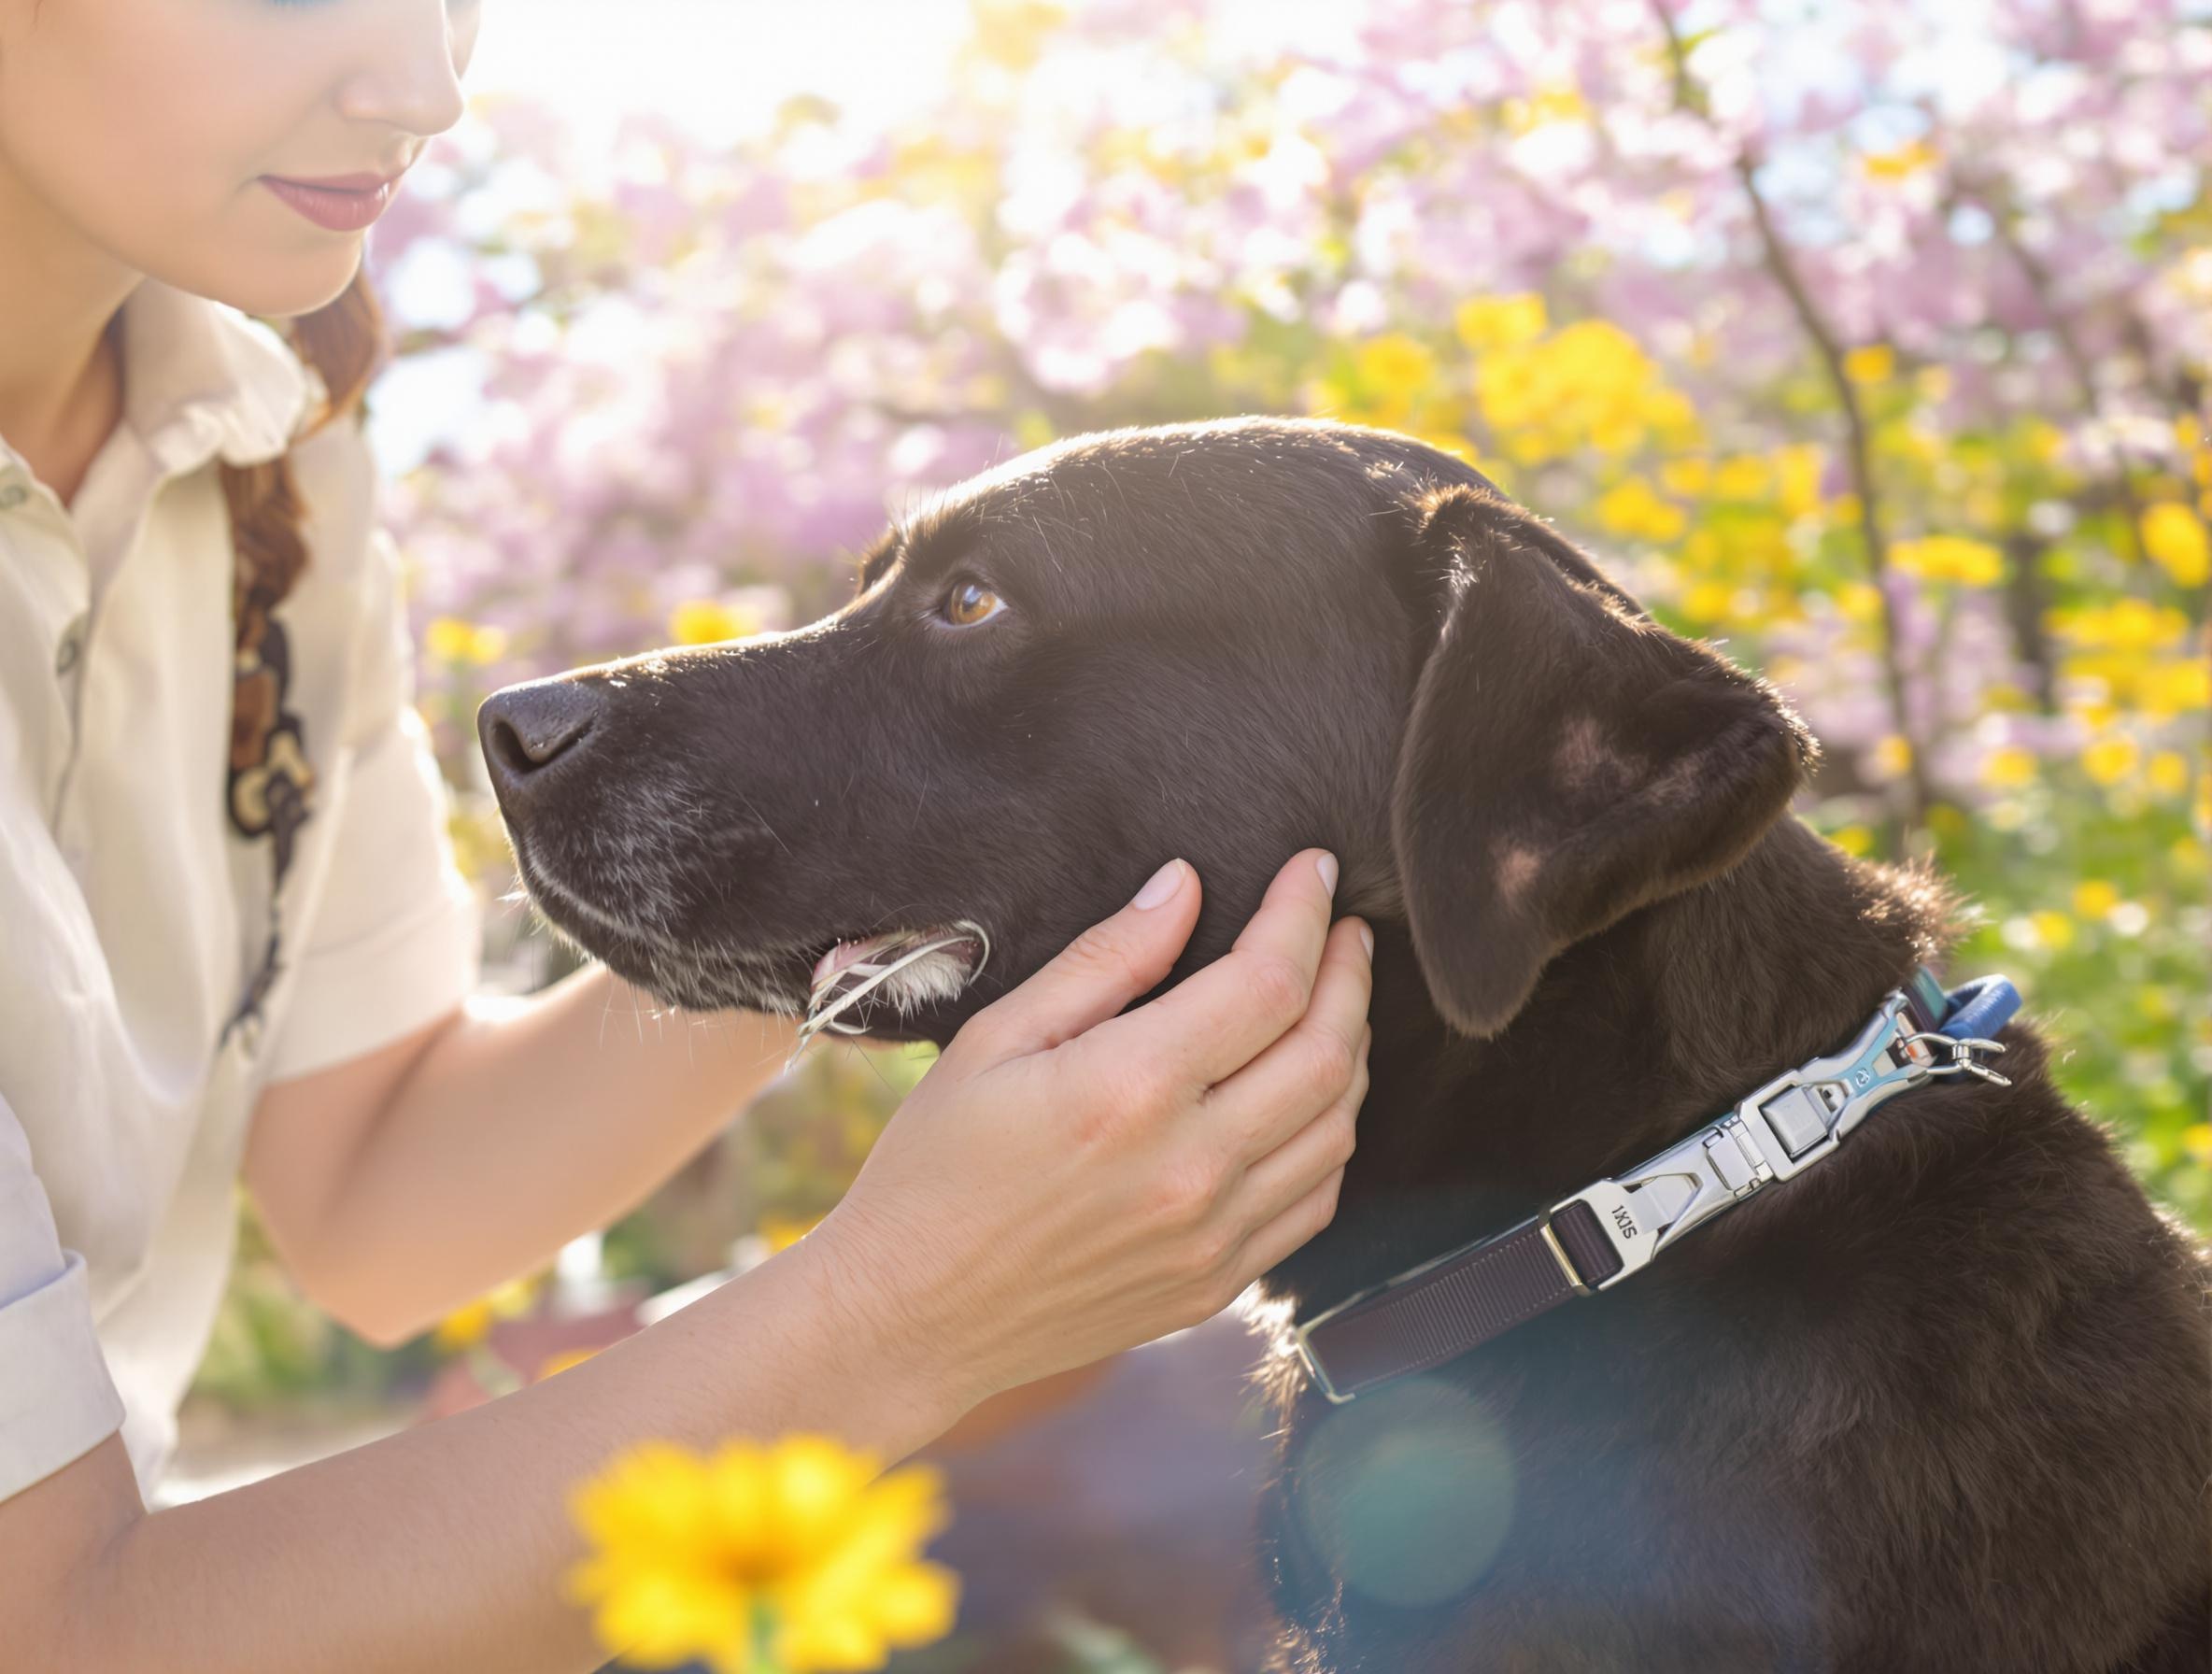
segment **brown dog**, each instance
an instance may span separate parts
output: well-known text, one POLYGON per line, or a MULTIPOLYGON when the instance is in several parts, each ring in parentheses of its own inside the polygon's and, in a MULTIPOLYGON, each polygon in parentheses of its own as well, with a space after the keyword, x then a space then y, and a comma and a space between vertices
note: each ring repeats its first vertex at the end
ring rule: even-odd
MULTIPOLYGON (((586 670, 495 696, 480 727, 524 875, 546 914, 619 971, 676 1004, 801 1010, 811 981, 877 932, 980 923, 993 945, 980 975, 971 942, 911 967, 866 1019, 876 1035, 941 1042, 1179 854, 1206 880, 1207 907, 1170 983, 1224 953, 1283 855, 1313 843, 1341 858, 1340 903, 1377 927, 1371 1085, 1336 1220, 1263 1287, 1299 1317, 1525 1214, 1687 1134, 1783 1069, 1838 1047, 1949 936, 1945 893, 1929 876, 1851 861, 1786 814, 1816 746, 1770 688, 1652 623, 1581 553, 1460 464, 1405 438, 1326 423, 1245 421, 1085 437, 1008 463, 885 536, 847 608, 799 632, 586 670)), ((2010 1029, 2006 1087, 1946 1083, 1899 1096, 1818 1170, 1758 1194, 1622 1286, 1557 1310, 1461 1358, 1332 1407, 1283 1357, 1283 1458, 1262 1530, 1286 1633, 1280 1667, 1298 1670, 2195 1670, 2205 1667, 2212 1404, 2202 1260, 2051 1085, 2035 1034, 2010 1029)))

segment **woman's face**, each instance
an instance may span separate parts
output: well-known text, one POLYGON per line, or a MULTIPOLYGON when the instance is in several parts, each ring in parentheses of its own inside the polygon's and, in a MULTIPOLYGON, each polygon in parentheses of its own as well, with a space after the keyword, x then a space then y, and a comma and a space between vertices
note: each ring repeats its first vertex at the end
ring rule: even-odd
POLYGON ((475 45, 482 0, 0 0, 0 205, 21 203, 37 224, 88 244, 136 273, 267 316, 291 316, 317 308, 343 291, 356 270, 366 228, 390 193, 378 188, 412 164, 429 137, 453 125, 463 110, 459 82, 475 45))

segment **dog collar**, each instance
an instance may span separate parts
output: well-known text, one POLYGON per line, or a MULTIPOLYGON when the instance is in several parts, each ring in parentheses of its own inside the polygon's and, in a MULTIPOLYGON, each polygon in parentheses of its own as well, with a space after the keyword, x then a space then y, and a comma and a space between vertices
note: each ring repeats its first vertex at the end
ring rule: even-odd
POLYGON ((1329 1401, 1341 1403, 1380 1383, 1451 1361, 1565 1300, 1618 1285, 1694 1228, 1747 1198, 1824 1160, 1872 1111, 1896 1095, 1938 1078, 1965 1073, 2003 1085, 2010 1084, 1979 1058, 2006 1050, 1993 1037, 2021 1002, 2016 987, 2003 976, 1983 977, 1947 993, 1924 966, 1903 989, 1893 990, 1847 1047, 1786 1071, 1742 1099, 1733 1109, 1633 1169, 1576 1191, 1510 1230, 1443 1254, 1360 1292, 1292 1329, 1296 1347, 1313 1383, 1329 1401))

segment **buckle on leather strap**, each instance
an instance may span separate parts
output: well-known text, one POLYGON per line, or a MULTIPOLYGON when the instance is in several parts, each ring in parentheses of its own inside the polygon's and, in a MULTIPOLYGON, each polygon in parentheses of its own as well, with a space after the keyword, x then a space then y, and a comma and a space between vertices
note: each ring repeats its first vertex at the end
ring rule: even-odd
POLYGON ((1893 990, 1847 1046, 1779 1074, 1721 1115, 1638 1165, 1563 1198, 1507 1232, 1448 1251, 1342 1300, 1288 1332, 1312 1385, 1334 1405, 1351 1401, 1360 1390, 1463 1354, 1567 1298, 1603 1291, 1647 1267, 1674 1241, 1742 1199, 1824 1160, 1872 1111, 1897 1094, 1941 1077, 1966 1074, 2006 1085, 1978 1056, 2005 1050, 1992 1037, 2020 1003, 2017 990, 2002 977, 1984 978, 1946 996, 1924 970, 1908 987, 1893 990), (1329 1346, 1344 1383, 1332 1379, 1313 1341, 1317 1332, 1335 1325, 1329 1346))

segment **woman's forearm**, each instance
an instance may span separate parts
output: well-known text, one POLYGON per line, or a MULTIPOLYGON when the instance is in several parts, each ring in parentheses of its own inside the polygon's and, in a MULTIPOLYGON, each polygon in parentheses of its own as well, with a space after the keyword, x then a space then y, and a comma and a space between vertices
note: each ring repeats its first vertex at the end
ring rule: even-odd
POLYGON ((711 1018, 645 1015, 645 1001, 596 965, 526 1000, 473 1000, 465 1013, 431 1036, 367 1121, 358 1148, 332 1171, 332 1188, 311 1226, 319 1289, 355 1326, 384 1341, 408 1336, 476 1294, 547 1262, 564 1241, 617 1219, 645 1199, 779 1072, 796 1040, 792 1020, 735 1011, 711 1018))
POLYGON ((971 1399, 865 1310, 869 1291, 840 1280, 826 1247, 810 1239, 656 1326, 545 1383, 473 1411, 191 1505, 127 1519, 93 1555, 61 1563, 51 1555, 54 1530, 97 1526, 79 1508, 38 1502, 54 1491, 95 1492, 73 1475, 93 1466, 123 1473, 105 1492, 129 1494, 128 1469, 115 1443, 0 1509, 0 1621, 34 1624, 31 1638, 7 1637, 33 1668, 100 1669, 105 1674, 294 1674, 376 1669, 380 1674, 552 1674, 599 1666, 582 1614, 560 1600, 560 1574, 581 1551, 565 1506, 567 1492, 628 1443, 660 1438, 703 1448, 732 1433, 828 1432, 889 1459, 903 1455, 950 1425, 971 1399))

